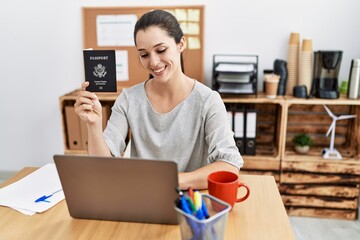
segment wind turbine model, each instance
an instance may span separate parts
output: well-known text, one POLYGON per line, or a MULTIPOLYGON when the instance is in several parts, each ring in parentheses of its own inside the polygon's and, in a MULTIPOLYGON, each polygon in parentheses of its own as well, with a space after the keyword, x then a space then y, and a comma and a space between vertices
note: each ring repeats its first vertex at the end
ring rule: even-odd
POLYGON ((336 123, 337 120, 342 120, 347 119, 354 118, 357 116, 355 115, 347 115, 335 116, 326 105, 323 105, 328 114, 333 118, 333 120, 326 134, 327 137, 330 133, 331 131, 330 147, 323 150, 323 157, 327 159, 342 159, 342 157, 338 150, 334 148, 335 133, 336 123))

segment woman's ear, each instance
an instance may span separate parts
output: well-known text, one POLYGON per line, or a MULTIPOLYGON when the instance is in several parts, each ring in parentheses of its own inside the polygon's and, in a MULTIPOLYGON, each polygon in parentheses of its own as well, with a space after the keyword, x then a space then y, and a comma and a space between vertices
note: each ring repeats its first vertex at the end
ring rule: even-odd
POLYGON ((181 52, 183 52, 186 47, 186 40, 184 36, 183 36, 180 41, 178 45, 180 53, 181 52))

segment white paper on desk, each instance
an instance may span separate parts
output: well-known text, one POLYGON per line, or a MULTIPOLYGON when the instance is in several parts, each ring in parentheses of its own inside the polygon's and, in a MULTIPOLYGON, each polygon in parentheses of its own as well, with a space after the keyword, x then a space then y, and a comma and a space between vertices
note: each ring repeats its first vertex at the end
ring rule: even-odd
POLYGON ((14 208, 13 209, 18 211, 26 215, 27 215, 31 216, 36 214, 36 212, 24 209, 14 207, 10 207, 10 208, 14 208))
POLYGON ((55 165, 56 164, 47 164, 34 172, 28 175, 20 180, 1 189, 0 190, 0 205, 9 207, 28 215, 33 215, 33 213, 40 213, 45 211, 52 207, 64 199, 63 191, 58 191, 62 189, 62 188, 55 165), (55 193, 55 194, 47 199, 46 200, 50 202, 35 202, 35 200, 42 196, 46 195, 47 196, 52 194, 55 193))

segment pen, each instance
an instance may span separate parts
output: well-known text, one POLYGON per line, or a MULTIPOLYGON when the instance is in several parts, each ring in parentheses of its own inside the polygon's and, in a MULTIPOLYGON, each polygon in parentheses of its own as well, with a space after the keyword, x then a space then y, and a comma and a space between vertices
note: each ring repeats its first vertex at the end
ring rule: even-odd
POLYGON ((202 210, 206 219, 209 218, 209 214, 205 203, 204 198, 202 198, 202 210))
POLYGON ((189 207, 186 199, 184 195, 181 194, 180 196, 181 200, 181 209, 185 212, 191 215, 192 213, 189 207))
POLYGON ((203 220, 205 218, 202 208, 201 208, 196 211, 196 215, 195 215, 199 220, 203 220))
POLYGON ((196 209, 190 197, 186 197, 187 202, 192 212, 195 213, 196 211, 196 209))
POLYGON ((199 191, 195 191, 194 194, 194 201, 195 207, 197 211, 196 212, 196 217, 201 220, 203 220, 205 217, 205 215, 203 211, 202 202, 203 204, 202 199, 202 197, 199 191))
POLYGON ((190 186, 188 189, 188 193, 193 202, 194 198, 194 194, 193 196, 194 192, 193 190, 190 186))
MULTIPOLYGON (((194 221, 187 217, 185 217, 186 220, 190 228, 193 235, 193 238, 190 238, 195 240, 199 239, 198 234, 197 226, 196 225, 194 221)), ((186 198, 181 191, 180 192, 181 208, 185 213, 192 215, 192 213, 189 207, 188 202, 186 198)))
POLYGON ((202 209, 201 208, 202 202, 202 198, 200 193, 198 192, 200 191, 195 191, 194 193, 194 197, 193 201, 194 199, 194 203, 196 210, 202 209))
POLYGON ((49 195, 48 196, 44 195, 35 200, 35 203, 41 202, 45 202, 50 203, 50 201, 46 200, 51 197, 55 194, 63 190, 61 189, 59 190, 58 190, 49 195))

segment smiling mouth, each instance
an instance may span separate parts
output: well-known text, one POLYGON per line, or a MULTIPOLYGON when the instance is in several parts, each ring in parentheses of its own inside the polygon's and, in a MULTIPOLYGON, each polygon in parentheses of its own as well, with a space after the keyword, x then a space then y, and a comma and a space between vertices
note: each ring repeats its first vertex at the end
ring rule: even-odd
POLYGON ((159 75, 161 75, 164 71, 166 68, 166 66, 164 66, 164 67, 156 69, 153 69, 154 74, 159 75))

